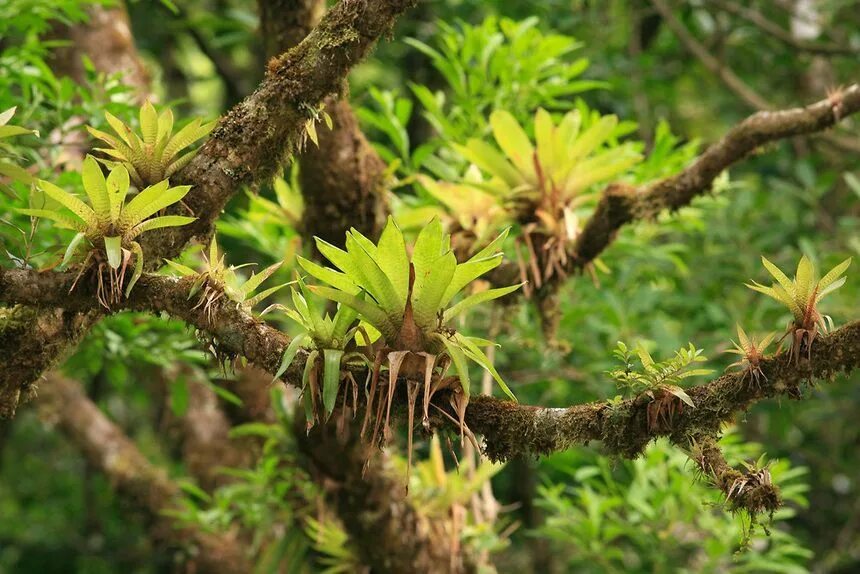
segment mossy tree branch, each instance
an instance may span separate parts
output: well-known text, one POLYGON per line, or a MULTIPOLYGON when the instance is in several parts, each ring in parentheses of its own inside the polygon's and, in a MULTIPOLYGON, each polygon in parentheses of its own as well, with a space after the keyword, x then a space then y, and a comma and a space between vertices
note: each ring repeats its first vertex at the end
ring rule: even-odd
MULTIPOLYGON (((505 461, 520 455, 545 455, 598 440, 608 454, 629 458, 639 456, 650 441, 663 436, 682 448, 689 448, 691 437, 714 437, 720 434, 722 426, 760 400, 781 396, 801 399, 803 386, 817 380, 826 380, 860 367, 860 320, 817 338, 808 360, 793 361, 784 353, 763 359, 760 365, 764 380, 755 384, 745 372, 727 373, 708 383, 686 389, 696 407, 675 411, 670 420, 655 424, 647 409, 653 400, 643 395, 617 402, 600 401, 563 408, 554 408, 524 405, 487 396, 473 396, 466 411, 466 422, 472 431, 484 435, 484 453, 494 461, 505 461)), ((208 334, 218 350, 228 356, 242 356, 269 373, 276 372, 290 338, 229 301, 216 307, 210 317, 203 309, 192 309, 186 296, 194 278, 175 279, 146 273, 122 308, 168 314, 182 319, 208 334)), ((96 306, 95 295, 84 282, 71 296, 67 292, 74 278, 70 273, 39 273, 23 270, 0 271, 0 302, 51 306, 64 297, 67 306, 77 311, 96 306)), ((300 387, 306 354, 300 353, 284 376, 286 382, 300 387)), ((440 417, 436 424, 454 427, 440 417)))
MULTIPOLYGON (((317 131, 318 145, 308 145, 298 156, 300 167, 299 177, 305 205, 301 226, 303 235, 313 244, 312 237, 317 236, 335 245, 341 245, 348 230, 353 227, 369 238, 377 238, 381 232, 388 210, 384 185, 386 164, 378 155, 361 131, 354 113, 344 94, 336 94, 324 99, 324 111, 332 119, 332 130, 321 124, 317 131)), ((268 56, 283 53, 295 46, 319 23, 325 11, 325 2, 321 0, 258 0, 262 31, 268 56)))

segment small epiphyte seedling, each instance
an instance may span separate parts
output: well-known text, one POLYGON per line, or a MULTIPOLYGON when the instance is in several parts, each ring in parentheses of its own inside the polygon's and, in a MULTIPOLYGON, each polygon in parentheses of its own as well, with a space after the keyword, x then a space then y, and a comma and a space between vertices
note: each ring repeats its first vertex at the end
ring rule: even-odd
POLYGON ((613 354, 624 367, 607 372, 619 386, 635 396, 648 398, 647 415, 649 429, 670 428, 674 416, 683 412, 684 405, 695 408, 692 398, 678 385, 681 381, 688 378, 713 373, 710 369, 690 368, 696 364, 707 361, 702 349, 696 349, 692 343, 679 349, 672 358, 656 363, 650 354, 640 345, 631 351, 625 343, 619 341, 613 354), (639 359, 641 370, 633 363, 634 355, 639 359))
POLYGON ((90 206, 74 195, 47 181, 39 180, 38 187, 48 197, 67 209, 71 214, 59 208, 30 208, 17 210, 23 214, 51 220, 58 225, 78 232, 68 246, 61 264, 67 265, 85 239, 93 247, 81 267, 81 274, 85 271, 91 257, 98 261, 98 297, 101 304, 109 308, 111 303, 119 303, 126 271, 133 255, 135 260, 133 273, 125 289, 126 298, 142 273, 144 254, 136 238, 146 231, 186 225, 197 218, 173 215, 150 217, 182 199, 190 191, 190 186, 171 187, 166 180, 145 188, 126 203, 130 185, 128 172, 123 165, 116 165, 105 179, 101 168, 92 156, 86 156, 82 168, 82 181, 90 206), (105 291, 102 272, 106 264, 109 269, 109 288, 105 291))
MULTIPOLYGON (((365 343, 369 337, 358 323, 358 312, 346 305, 339 304, 333 317, 317 304, 316 297, 310 292, 302 279, 297 279, 299 289, 291 288, 293 308, 279 306, 288 317, 300 325, 303 331, 292 340, 285 351, 275 379, 281 377, 290 366, 301 348, 309 350, 302 377, 302 396, 308 430, 319 420, 327 420, 334 409, 342 380, 351 384, 353 403, 351 412, 355 415, 358 407, 359 385, 350 372, 341 370, 342 363, 356 359, 368 365, 367 356, 355 350, 354 345, 348 350, 358 332, 362 330, 365 343), (320 417, 320 403, 325 413, 320 417)), ((344 402, 345 407, 350 393, 345 391, 344 402)), ((343 409, 344 418, 348 409, 343 409)))
POLYGON ((527 270, 537 287, 554 274, 563 274, 568 255, 567 249, 580 231, 577 209, 595 198, 595 194, 589 192, 592 186, 617 176, 641 160, 641 156, 630 144, 606 145, 612 138, 618 125, 617 117, 593 114, 584 120, 578 110, 567 113, 557 126, 547 110, 540 109, 536 112, 534 124, 535 140, 534 146, 523 128, 511 114, 505 111, 496 111, 489 117, 493 135, 501 151, 481 140, 472 139, 464 146, 455 146, 461 154, 494 178, 481 188, 493 192, 518 221, 523 224, 523 235, 531 260, 527 270))
POLYGON ((761 361, 763 360, 765 351, 772 342, 776 334, 770 333, 759 341, 749 337, 743 329, 740 324, 736 325, 739 343, 732 341, 734 348, 724 352, 740 355, 741 359, 729 365, 726 370, 736 367, 743 368, 742 382, 749 376, 750 382, 760 389, 762 381, 768 380, 761 369, 761 361))
MULTIPOLYGON (((38 136, 38 132, 22 127, 8 124, 16 112, 16 108, 12 107, 0 113, 0 151, 3 151, 5 157, 6 145, 2 140, 12 137, 22 135, 34 135, 38 136)), ((32 183, 32 177, 26 170, 15 164, 4 159, 0 159, 0 176, 12 182, 17 182, 28 184, 32 183)), ((9 190, 6 182, 0 181, 0 190, 11 196, 13 195, 9 190)))
POLYGON ((789 325, 785 336, 791 335, 791 346, 789 358, 794 358, 796 363, 804 352, 811 359, 812 346, 820 330, 826 333, 832 325, 832 319, 828 316, 820 314, 817 305, 822 298, 842 286, 847 279, 843 275, 852 262, 850 257, 833 268, 819 280, 816 279, 816 272, 810 260, 804 255, 800 260, 793 280, 767 259, 762 256, 762 263, 777 282, 768 287, 754 281, 746 286, 771 297, 788 307, 793 316, 793 320, 789 325))
POLYGON ((736 503, 746 492, 747 500, 743 507, 752 514, 756 514, 769 508, 773 508, 778 505, 778 500, 768 500, 774 496, 773 484, 770 469, 772 461, 765 463, 765 454, 762 454, 756 462, 741 461, 747 472, 739 476, 733 480, 726 493, 726 503, 738 507, 736 503))
POLYGON ((461 431, 465 432, 464 417, 470 394, 469 359, 492 374, 504 392, 513 399, 513 395, 481 348, 490 342, 460 334, 449 326, 453 319, 472 307, 506 295, 517 289, 517 285, 474 292, 452 305, 453 299, 476 279, 501 263, 502 253, 497 249, 507 232, 503 233, 466 262, 459 264, 450 246, 450 235, 444 234, 439 219, 433 219, 420 233, 410 254, 400 230, 390 217, 377 245, 354 229, 347 233, 345 251, 317 238, 317 248, 338 270, 327 268, 300 257, 299 263, 309 274, 328 285, 308 287, 312 292, 357 310, 360 319, 380 337, 375 353, 371 384, 363 432, 367 430, 367 425, 378 393, 374 443, 385 408, 384 431, 388 431, 391 405, 399 375, 407 380, 411 420, 419 387, 423 384, 424 426, 429 429, 429 407, 432 396, 440 389, 450 388, 452 405, 458 414, 461 431), (389 374, 388 383, 379 384, 380 369, 387 360, 389 374), (445 377, 445 372, 452 363, 459 377, 445 377))
POLYGON ((275 273, 284 262, 278 262, 251 276, 246 281, 237 271, 242 268, 254 265, 226 266, 224 255, 219 253, 217 242, 214 235, 210 243, 208 257, 204 255, 204 265, 200 272, 178 262, 167 260, 166 263, 183 277, 196 277, 188 294, 189 300, 200 292, 200 296, 194 309, 202 308, 208 320, 212 322, 216 304, 224 298, 234 302, 238 306, 250 311, 254 306, 290 283, 285 283, 268 288, 255 295, 254 294, 261 284, 275 273))
POLYGON ((174 116, 168 107, 160 115, 148 100, 139 111, 140 135, 134 132, 131 128, 109 112, 105 111, 105 118, 117 136, 87 126, 91 135, 104 142, 111 147, 94 149, 109 157, 98 159, 110 168, 119 163, 127 169, 133 184, 139 189, 169 178, 190 162, 198 150, 189 151, 179 155, 186 148, 207 135, 213 129, 217 122, 204 123, 197 117, 173 135, 174 116))

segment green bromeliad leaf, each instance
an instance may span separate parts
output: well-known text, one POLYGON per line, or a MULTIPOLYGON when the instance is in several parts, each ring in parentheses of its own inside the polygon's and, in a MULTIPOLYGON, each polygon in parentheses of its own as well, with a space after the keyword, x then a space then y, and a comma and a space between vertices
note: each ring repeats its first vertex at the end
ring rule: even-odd
POLYGON ((193 217, 170 215, 149 218, 159 211, 180 201, 189 191, 189 186, 170 187, 167 181, 160 182, 143 190, 130 201, 126 202, 131 183, 128 171, 123 165, 115 165, 106 177, 97 161, 88 154, 83 163, 81 177, 88 204, 74 195, 49 182, 42 180, 38 181, 38 187, 45 195, 60 204, 60 208, 50 209, 35 208, 17 209, 22 214, 50 220, 61 226, 73 229, 78 233, 66 248, 62 262, 63 267, 69 263, 85 239, 93 248, 102 252, 112 268, 119 269, 125 257, 133 253, 135 258, 132 276, 126 287, 127 294, 142 275, 144 254, 136 239, 143 233, 153 230, 186 225, 194 221, 193 217))
MULTIPOLYGON (((337 269, 330 269, 303 259, 299 260, 301 266, 314 278, 325 284, 307 287, 311 293, 340 303, 339 313, 345 308, 353 309, 357 319, 379 331, 387 348, 393 352, 412 351, 432 354, 446 353, 457 368, 465 392, 468 397, 468 377, 467 360, 474 361, 494 375, 507 395, 513 396, 476 343, 461 337, 451 337, 452 330, 445 325, 457 316, 476 306, 510 294, 521 285, 476 291, 451 306, 452 301, 477 278, 498 266, 502 262, 501 244, 507 234, 507 230, 467 261, 460 264, 451 248, 450 236, 444 232, 440 221, 434 218, 420 232, 410 252, 396 223, 390 217, 377 245, 353 229, 347 234, 344 251, 317 238, 318 249, 337 269)), ((294 293, 294 311, 287 315, 318 333, 322 329, 313 322, 307 294, 300 297, 294 293)))
POLYGON ((848 258, 833 268, 819 280, 816 279, 816 272, 812 263, 804 254, 798 263, 794 279, 790 279, 783 271, 762 255, 762 262, 765 268, 777 282, 768 287, 754 281, 746 286, 778 301, 788 307, 798 325, 807 320, 813 322, 817 320, 816 304, 826 295, 839 288, 845 283, 846 279, 843 275, 850 265, 852 260, 848 258))
POLYGON ((197 117, 173 135, 174 119, 171 109, 166 109, 159 114, 153 105, 147 101, 141 108, 139 114, 140 136, 133 129, 107 111, 105 116, 115 135, 88 127, 90 134, 110 147, 94 149, 107 157, 99 158, 100 162, 111 168, 119 164, 125 167, 135 186, 140 189, 164 180, 175 174, 192 160, 197 150, 190 151, 180 154, 186 148, 207 135, 215 126, 216 122, 204 123, 197 117))

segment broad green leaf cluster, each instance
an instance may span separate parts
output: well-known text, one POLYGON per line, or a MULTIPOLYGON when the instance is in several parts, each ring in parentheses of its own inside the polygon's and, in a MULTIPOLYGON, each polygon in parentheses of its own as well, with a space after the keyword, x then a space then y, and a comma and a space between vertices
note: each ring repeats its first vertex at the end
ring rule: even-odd
POLYGON ((179 155, 187 147, 209 134, 217 122, 204 123, 197 117, 173 135, 174 119, 172 111, 169 107, 159 114, 148 100, 139 110, 140 134, 135 133, 130 126, 120 120, 109 112, 105 112, 105 118, 116 135, 112 135, 88 126, 89 133, 111 147, 95 149, 108 157, 98 159, 110 168, 120 163, 126 168, 134 185, 140 189, 171 177, 191 161, 198 150, 187 151, 179 155))
POLYGON ((523 119, 539 106, 561 109, 571 108, 574 96, 592 90, 606 87, 607 83, 581 78, 589 65, 588 58, 572 56, 583 44, 568 35, 541 32, 538 18, 533 17, 520 21, 492 17, 475 26, 461 21, 455 26, 439 21, 440 31, 433 45, 409 38, 406 42, 426 55, 450 88, 449 93, 433 92, 425 86, 414 84, 410 86, 426 111, 426 116, 438 132, 450 138, 473 134, 483 136, 486 129, 486 116, 491 110, 506 107, 518 118, 523 119))
POLYGON ((18 209, 20 213, 53 221, 58 225, 78 232, 68 246, 63 259, 63 265, 67 264, 85 239, 99 252, 103 253, 110 268, 114 270, 123 270, 128 266, 131 256, 135 255, 134 272, 126 288, 126 297, 143 271, 143 254, 141 246, 136 240, 142 233, 153 230, 186 225, 196 219, 191 217, 172 215, 151 217, 162 210, 180 201, 190 191, 190 186, 170 187, 168 180, 161 181, 144 189, 127 201, 130 186, 129 173, 123 165, 115 165, 106 178, 96 160, 90 155, 83 162, 82 179, 89 205, 76 196, 45 180, 39 180, 38 187, 49 198, 59 204, 58 208, 48 207, 18 209))
POLYGON ((464 394, 468 397, 470 384, 468 360, 474 361, 491 372, 505 393, 514 397, 479 346, 479 342, 454 331, 447 326, 452 320, 474 306, 506 295, 517 289, 519 285, 478 291, 454 303, 455 297, 476 279, 499 265, 503 259, 498 247, 507 233, 501 235, 467 261, 459 264, 450 246, 450 235, 445 234, 438 219, 431 221, 419 235, 410 253, 407 249, 403 234, 390 218, 378 243, 374 243, 355 230, 348 232, 345 251, 317 238, 317 248, 337 269, 324 267, 302 257, 298 263, 313 277, 326 285, 309 286, 310 291, 355 310, 362 320, 378 331, 387 349, 417 353, 446 354, 453 363, 460 378, 464 394))
POLYGON ((496 110, 490 115, 490 123, 497 148, 480 139, 470 139, 465 146, 456 146, 462 155, 493 177, 493 181, 486 187, 516 212, 530 219, 537 215, 550 229, 561 220, 563 215, 590 200, 592 196, 586 193, 594 184, 606 181, 623 173, 640 161, 641 157, 630 145, 607 146, 618 125, 618 117, 611 115, 584 119, 579 109, 566 113, 557 126, 549 112, 541 108, 535 113, 534 128, 534 143, 520 124, 508 111, 496 110))
POLYGON ((273 180, 274 201, 265 197, 259 193, 250 191, 246 192, 247 208, 239 210, 235 215, 227 214, 217 222, 218 233, 239 240, 261 253, 284 261, 287 267, 292 267, 302 246, 302 238, 299 232, 304 205, 299 186, 297 169, 293 169, 290 180, 278 177, 273 180))
POLYGON ((799 359, 802 349, 811 354, 811 348, 819 330, 828 332, 828 321, 832 327, 832 319, 825 315, 821 315, 817 307, 822 298, 844 285, 847 279, 844 274, 851 263, 851 258, 844 260, 819 279, 811 261, 804 254, 799 261, 794 278, 790 279, 784 272, 762 255, 762 263, 776 282, 768 287, 754 281, 746 286, 778 301, 787 307, 792 313, 793 321, 789 328, 792 338, 791 355, 799 359))
MULTIPOLYGON (((565 472, 565 479, 548 481, 538 488, 537 504, 545 512, 546 519, 533 533, 549 540, 553 554, 563 571, 580 572, 779 572, 800 574, 812 553, 801 545, 791 528, 781 528, 807 503, 804 479, 807 469, 792 465, 787 457, 774 462, 769 468, 773 481, 780 485, 782 497, 792 504, 777 511, 767 532, 752 529, 750 516, 744 511, 733 513, 713 509, 726 504, 723 496, 703 480, 697 480, 689 457, 666 439, 658 439, 638 459, 613 461, 587 448, 578 448, 556 455, 553 470, 565 472), (683 540, 666 534, 671 532, 684 532, 683 540)), ((730 464, 740 466, 747 460, 756 460, 762 453, 762 445, 744 441, 737 432, 730 430, 719 443, 730 464)))

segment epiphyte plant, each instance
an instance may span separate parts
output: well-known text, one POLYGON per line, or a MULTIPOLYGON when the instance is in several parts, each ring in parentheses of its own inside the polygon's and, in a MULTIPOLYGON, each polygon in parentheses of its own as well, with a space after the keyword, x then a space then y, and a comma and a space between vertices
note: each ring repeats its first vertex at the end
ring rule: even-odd
POLYGON ((374 243, 354 229, 347 232, 345 251, 317 238, 317 248, 337 269, 327 268, 302 258, 298 262, 310 275, 327 285, 309 286, 310 291, 354 309, 362 321, 378 334, 366 413, 362 433, 366 430, 378 394, 374 442, 385 410, 384 428, 387 433, 391 405, 399 375, 406 378, 411 422, 419 389, 423 386, 424 425, 429 428, 429 407, 432 396, 443 388, 451 389, 451 403, 458 413, 461 430, 466 431, 463 420, 470 393, 469 359, 490 372, 505 393, 513 399, 512 393, 482 350, 489 342, 458 333, 448 325, 453 319, 474 306, 506 295, 517 289, 519 285, 477 291, 452 304, 453 299, 477 278, 498 266, 503 258, 498 248, 508 232, 503 233, 466 262, 458 263, 450 245, 450 235, 445 234, 439 219, 434 219, 420 232, 410 254, 400 230, 390 217, 378 243, 374 243), (389 374, 388 383, 379 383, 381 368, 386 361, 389 374), (452 363, 458 377, 445 377, 446 370, 452 363))
POLYGON ((480 139, 470 139, 465 146, 454 146, 463 156, 493 177, 492 181, 480 187, 495 194, 517 220, 524 224, 523 232, 532 262, 531 274, 536 286, 556 273, 564 275, 563 264, 567 261, 567 246, 580 233, 576 209, 593 200, 595 195, 588 192, 592 186, 617 176, 641 160, 641 156, 630 144, 606 145, 614 136, 619 121, 615 115, 601 116, 593 114, 586 118, 587 126, 583 129, 584 118, 579 110, 568 112, 556 126, 549 112, 538 108, 534 122, 535 144, 531 140, 525 130, 509 112, 497 110, 489 118, 493 136, 501 151, 480 139), (537 243, 530 238, 538 231, 537 243))
POLYGON ((182 199, 190 191, 190 186, 170 187, 168 180, 161 181, 146 188, 126 202, 130 186, 128 170, 122 165, 114 166, 106 178, 95 159, 88 155, 82 165, 82 182, 89 201, 89 206, 76 196, 47 181, 39 180, 38 187, 49 198, 60 204, 61 208, 29 208, 17 210, 24 214, 53 221, 59 226, 78 231, 68 246, 61 264, 67 265, 85 239, 92 247, 81 267, 81 274, 86 270, 90 257, 98 261, 98 300, 106 307, 119 302, 127 269, 134 256, 134 270, 125 289, 126 298, 142 273, 144 255, 140 245, 136 240, 142 233, 152 230, 185 225, 194 221, 193 217, 171 215, 150 217, 182 199), (105 290, 102 275, 106 264, 109 269, 109 289, 105 290))
POLYGON ((169 178, 189 163, 198 150, 192 150, 179 155, 186 148, 207 135, 213 129, 217 122, 203 123, 201 119, 195 118, 174 135, 173 131, 174 119, 172 111, 168 108, 159 114, 151 103, 147 100, 139 111, 140 135, 136 133, 125 123, 106 111, 105 118, 116 135, 112 135, 88 126, 87 128, 91 135, 107 144, 108 148, 94 148, 108 157, 98 159, 110 168, 119 163, 127 169, 133 184, 139 189, 169 178))
POLYGON ((775 337, 775 333, 770 333, 760 340, 749 337, 739 323, 736 327, 739 342, 732 341, 734 348, 724 352, 740 355, 741 359, 729 365, 727 369, 738 367, 743 368, 742 382, 748 375, 750 378, 750 382, 758 388, 767 378, 761 370, 761 361, 763 360, 765 352, 775 337))
POLYGON ((198 302, 193 309, 202 308, 211 324, 217 303, 225 298, 249 310, 268 297, 289 284, 285 283, 268 288, 255 295, 255 291, 280 268, 283 262, 273 264, 258 273, 254 273, 246 280, 236 271, 254 264, 245 264, 237 266, 228 266, 225 262, 225 255, 220 252, 214 235, 209 246, 208 256, 204 255, 204 266, 199 272, 186 265, 170 260, 165 262, 183 277, 195 277, 188 295, 189 300, 200 292, 198 302))
MULTIPOLYGON (((319 307, 317 297, 310 292, 301 277, 297 281, 299 289, 291 288, 293 308, 280 306, 288 317, 300 325, 303 331, 292 339, 284 354, 275 379, 283 375, 290 366, 301 348, 309 349, 302 377, 302 397, 308 428, 321 419, 318 406, 322 404, 325 420, 329 417, 334 409, 342 379, 351 383, 353 392, 353 416, 357 409, 359 385, 350 371, 342 371, 341 364, 355 358, 367 364, 367 357, 358 351, 346 352, 361 328, 358 324, 358 312, 346 305, 339 304, 334 316, 319 307), (318 385, 322 378, 322 388, 318 385)), ((365 342, 369 338, 364 330, 365 342)), ((344 402, 348 396, 346 392, 344 402)))
POLYGON ((673 415, 682 413, 685 405, 691 408, 695 407, 693 401, 680 385, 681 381, 691 377, 710 374, 711 369, 690 368, 696 364, 707 361, 702 349, 698 349, 691 343, 675 352, 675 356, 657 363, 648 351, 640 345, 631 350, 625 343, 619 341, 613 354, 624 367, 607 372, 621 388, 625 388, 637 396, 644 396, 650 399, 647 408, 648 427, 653 430, 663 425, 670 429, 673 415), (635 354, 641 365, 641 370, 632 362, 635 354))
POLYGON ((762 264, 777 282, 768 287, 755 282, 745 285, 754 290, 769 296, 786 306, 792 312, 793 320, 789 325, 785 336, 791 335, 791 345, 789 357, 798 362, 801 355, 805 352, 808 358, 811 358, 812 346, 820 330, 826 333, 832 325, 832 319, 828 316, 820 314, 817 306, 823 297, 841 287, 847 279, 843 275, 851 263, 851 257, 837 265, 818 281, 812 262, 804 255, 800 260, 793 280, 762 255, 762 264))

